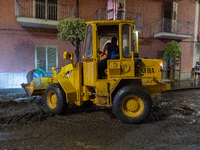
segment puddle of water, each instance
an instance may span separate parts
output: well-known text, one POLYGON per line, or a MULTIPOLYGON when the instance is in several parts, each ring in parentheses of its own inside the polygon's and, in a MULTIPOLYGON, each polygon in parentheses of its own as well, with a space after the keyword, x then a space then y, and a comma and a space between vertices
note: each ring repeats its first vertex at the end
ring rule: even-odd
POLYGON ((13 101, 19 101, 17 102, 21 101, 24 101, 29 99, 27 98, 18 98, 13 101))
POLYGON ((200 111, 197 111, 196 116, 200 117, 198 116, 200 116, 200 111))
POLYGON ((6 132, 0 132, 0 141, 6 140, 9 136, 10 134, 6 132))
POLYGON ((185 88, 196 87, 200 86, 200 80, 182 80, 178 81, 174 81, 168 82, 171 84, 171 88, 174 89, 185 88))
POLYGON ((170 118, 179 118, 184 119, 186 117, 181 114, 174 114, 176 115, 171 115, 170 118))

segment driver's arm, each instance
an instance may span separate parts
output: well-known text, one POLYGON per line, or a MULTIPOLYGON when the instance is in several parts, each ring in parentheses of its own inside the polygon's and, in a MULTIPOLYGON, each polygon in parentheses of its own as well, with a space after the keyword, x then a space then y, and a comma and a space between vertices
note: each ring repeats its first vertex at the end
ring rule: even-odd
POLYGON ((107 43, 104 47, 102 53, 103 51, 103 55, 104 55, 106 51, 108 46, 107 47, 107 43))
POLYGON ((104 53, 100 56, 106 55, 106 53, 105 53, 108 47, 107 43, 104 47, 102 52, 104 53))

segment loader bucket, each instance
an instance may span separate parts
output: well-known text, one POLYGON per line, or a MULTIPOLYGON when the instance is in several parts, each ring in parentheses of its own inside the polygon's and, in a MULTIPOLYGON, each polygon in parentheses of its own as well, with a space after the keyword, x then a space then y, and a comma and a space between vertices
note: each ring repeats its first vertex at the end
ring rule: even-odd
POLYGON ((43 96, 46 88, 48 85, 52 83, 52 77, 40 77, 42 78, 37 78, 33 79, 31 83, 29 84, 21 84, 22 87, 26 92, 29 96, 38 95, 43 96))

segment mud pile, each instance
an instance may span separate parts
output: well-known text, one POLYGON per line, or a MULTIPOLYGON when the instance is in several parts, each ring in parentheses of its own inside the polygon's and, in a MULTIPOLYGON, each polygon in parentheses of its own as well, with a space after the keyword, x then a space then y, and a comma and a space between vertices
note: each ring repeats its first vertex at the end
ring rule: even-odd
MULTIPOLYGON (((46 108, 44 106, 42 98, 38 96, 33 97, 29 97, 25 94, 17 94, 10 97, 1 97, 0 102, 0 119, 1 125, 4 124, 8 125, 11 124, 24 124, 37 122, 41 122, 45 120, 49 117, 53 117, 53 115, 47 112, 46 108)), ((191 96, 187 95, 186 97, 182 96, 182 92, 174 94, 174 92, 168 93, 157 94, 153 100, 153 104, 150 116, 144 123, 150 123, 152 122, 164 120, 171 117, 194 118, 200 116, 200 96, 193 94, 191 96)), ((90 104, 92 103, 88 103, 83 106, 79 107, 74 104, 70 104, 67 113, 64 115, 76 114, 82 112, 92 112, 104 110, 102 111, 108 111, 110 116, 113 118, 115 118, 114 114, 113 114, 111 109, 104 108, 95 106, 90 104)))
POLYGON ((8 125, 13 124, 24 124, 38 122, 44 121, 49 115, 44 112, 42 103, 41 98, 33 97, 32 98, 26 97, 13 97, 13 99, 11 100, 5 101, 0 101, 0 119, 1 125, 4 124, 8 125))
POLYGON ((200 103, 199 90, 188 90, 184 91, 163 93, 157 94, 153 101, 152 111, 147 120, 142 124, 133 125, 127 124, 123 124, 116 118, 111 109, 100 107, 93 105, 87 105, 80 107, 70 104, 68 111, 65 115, 61 116, 56 115, 54 116, 46 112, 45 108, 43 105, 41 97, 28 97, 24 94, 8 96, 0 96, 0 149, 80 149, 95 149, 99 150, 107 149, 111 150, 124 149, 147 149, 200 149, 199 139, 200 110, 200 103))

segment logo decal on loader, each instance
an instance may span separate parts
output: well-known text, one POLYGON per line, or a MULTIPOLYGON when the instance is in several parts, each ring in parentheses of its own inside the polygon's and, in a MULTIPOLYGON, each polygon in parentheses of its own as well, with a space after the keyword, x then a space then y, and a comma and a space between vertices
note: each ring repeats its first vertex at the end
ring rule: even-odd
POLYGON ((142 68, 140 69, 141 75, 145 74, 154 73, 154 68, 142 68))

